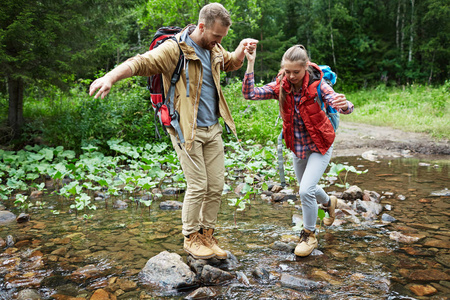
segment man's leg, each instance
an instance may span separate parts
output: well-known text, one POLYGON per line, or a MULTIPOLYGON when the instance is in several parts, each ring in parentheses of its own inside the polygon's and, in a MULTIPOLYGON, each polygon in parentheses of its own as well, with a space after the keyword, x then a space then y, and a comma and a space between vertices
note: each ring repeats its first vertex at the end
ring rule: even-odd
POLYGON ((219 259, 227 259, 227 254, 218 245, 216 239, 212 236, 216 225, 218 212, 221 204, 221 199, 224 183, 224 174, 225 170, 224 163, 224 151, 222 137, 222 126, 218 123, 206 129, 206 138, 204 141, 203 149, 205 165, 207 177, 207 191, 205 196, 200 214, 200 221, 204 237, 205 237, 207 244, 214 252, 219 259))
POLYGON ((196 258, 201 258, 206 259, 215 256, 212 250, 205 246, 203 236, 199 234, 200 226, 200 212, 202 208, 202 203, 206 194, 207 186, 207 181, 205 165, 203 154, 202 133, 200 130, 197 134, 198 138, 194 141, 191 150, 186 152, 179 148, 176 138, 171 136, 172 143, 177 153, 187 184, 182 210, 182 224, 183 222, 182 232, 185 237, 184 246, 184 250, 196 258))

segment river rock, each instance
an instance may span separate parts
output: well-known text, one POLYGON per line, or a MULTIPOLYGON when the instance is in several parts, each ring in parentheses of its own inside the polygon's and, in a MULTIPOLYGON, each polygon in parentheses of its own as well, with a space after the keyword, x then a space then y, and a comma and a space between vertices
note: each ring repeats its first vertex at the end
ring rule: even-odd
POLYGON ((400 243, 404 243, 409 244, 417 242, 422 237, 415 235, 406 235, 401 233, 397 231, 392 231, 389 236, 390 239, 396 241, 400 243))
POLYGON ((345 200, 349 200, 352 201, 363 198, 363 193, 361 189, 357 186, 353 185, 354 186, 350 186, 347 190, 343 192, 341 198, 345 200))
POLYGON ((128 206, 129 205, 125 202, 121 200, 117 200, 113 205, 114 208, 121 210, 126 209, 128 206))
POLYGON ((279 193, 282 189, 283 191, 283 187, 279 185, 275 184, 271 187, 270 191, 274 193, 279 193))
POLYGON ((437 281, 437 282, 442 280, 446 281, 450 280, 450 275, 436 269, 421 269, 419 270, 414 270, 408 273, 402 275, 404 275, 409 279, 413 281, 426 281, 424 282, 433 281, 437 281))
POLYGON ((270 247, 271 249, 280 251, 285 252, 292 253, 294 250, 297 244, 298 243, 292 242, 288 242, 288 243, 280 241, 275 241, 270 247))
POLYGON ((367 201, 357 200, 353 202, 353 209, 354 209, 360 212, 366 212, 370 214, 368 215, 372 215, 376 216, 382 212, 383 207, 381 204, 369 201, 367 201))
POLYGON ((252 274, 255 278, 264 282, 268 282, 270 278, 269 272, 264 268, 262 267, 256 267, 252 272, 252 274))
POLYGON ((30 215, 25 213, 20 213, 18 217, 16 219, 17 223, 24 223, 30 221, 30 215))
POLYGON ((113 294, 110 293, 103 289, 97 289, 89 299, 92 300, 117 300, 117 297, 113 294))
POLYGON ((168 251, 164 251, 148 260, 144 268, 139 272, 139 276, 144 282, 148 282, 162 287, 171 288, 175 288, 195 285, 195 274, 190 269, 188 265, 183 262, 181 256, 175 253, 169 253, 168 251))
POLYGON ((434 191, 430 193, 430 196, 437 197, 450 197, 450 190, 446 188, 445 189, 437 191, 434 191))
POLYGON ((32 289, 26 289, 19 291, 19 292, 16 299, 19 300, 39 300, 43 298, 41 296, 36 290, 32 289))
POLYGON ((237 271, 236 274, 237 279, 238 281, 246 286, 249 286, 250 284, 248 277, 241 271, 237 271))
POLYGON ((217 268, 210 265, 205 265, 202 270, 201 276, 200 277, 203 283, 207 285, 211 285, 218 284, 222 283, 234 278, 234 276, 230 273, 217 268))
POLYGON ((170 201, 165 201, 160 203, 160 209, 165 210, 179 210, 182 208, 183 204, 182 202, 173 200, 168 200, 170 201))
POLYGON ((170 187, 172 188, 167 188, 162 191, 162 194, 165 195, 175 195, 182 194, 185 190, 181 188, 175 187, 170 187))
POLYGON ((434 294, 438 292, 437 291, 433 286, 429 285, 423 286, 425 285, 413 285, 408 288, 412 291, 412 292, 418 296, 429 296, 434 294))
POLYGON ((425 241, 424 246, 429 247, 439 248, 450 249, 450 242, 449 240, 433 239, 429 239, 425 241))
POLYGON ((6 238, 6 246, 9 247, 10 247, 14 246, 15 242, 16 242, 14 237, 12 235, 8 235, 6 238))
POLYGON ((80 283, 84 282, 89 279, 96 278, 103 276, 103 275, 106 270, 104 270, 92 264, 91 265, 87 265, 76 270, 71 274, 67 276, 67 280, 68 279, 72 281, 80 283))
POLYGON ((364 190, 363 197, 361 198, 365 201, 370 201, 378 203, 380 203, 381 195, 378 193, 374 191, 372 191, 364 190))
POLYGON ((305 291, 305 290, 309 291, 318 289, 322 288, 326 286, 326 283, 313 281, 284 273, 282 273, 280 281, 282 286, 283 286, 301 291, 305 291))
POLYGON ((388 214, 384 213, 383 214, 381 217, 382 222, 385 223, 391 223, 396 221, 398 220, 388 214))
POLYGON ((217 291, 210 287, 200 287, 192 292, 187 296, 184 298, 182 298, 188 300, 195 299, 215 299, 219 294, 217 291))
POLYGON ((0 211, 0 225, 3 225, 8 224, 15 221, 16 219, 16 217, 12 212, 8 211, 0 211))

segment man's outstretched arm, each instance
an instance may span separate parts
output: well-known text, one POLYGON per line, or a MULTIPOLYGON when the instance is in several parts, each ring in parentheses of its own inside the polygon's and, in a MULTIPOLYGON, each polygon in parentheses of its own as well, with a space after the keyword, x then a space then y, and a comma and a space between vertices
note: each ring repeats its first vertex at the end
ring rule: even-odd
POLYGON ((126 64, 121 64, 108 73, 102 77, 97 79, 90 84, 89 95, 92 96, 98 90, 94 97, 96 99, 101 96, 101 99, 104 99, 111 89, 112 85, 118 81, 133 76, 132 71, 130 67, 126 64))

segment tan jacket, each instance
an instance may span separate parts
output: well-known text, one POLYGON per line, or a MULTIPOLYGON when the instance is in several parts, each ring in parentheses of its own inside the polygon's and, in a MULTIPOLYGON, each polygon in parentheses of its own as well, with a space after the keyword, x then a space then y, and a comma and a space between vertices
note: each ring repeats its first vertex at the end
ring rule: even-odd
MULTIPOLYGON (((174 106, 180 115, 180 125, 185 141, 186 150, 190 150, 195 137, 197 125, 197 115, 200 98, 201 84, 202 86, 203 67, 193 48, 187 45, 184 41, 180 40, 185 30, 193 31, 195 25, 184 28, 176 37, 188 63, 186 64, 189 72, 188 83, 186 79, 186 69, 184 69, 179 80, 176 85, 174 106), (189 92, 186 88, 189 83, 189 92)), ((163 74, 164 89, 165 93, 169 90, 171 77, 179 58, 179 48, 174 40, 168 40, 156 48, 141 55, 128 59, 125 63, 131 68, 133 75, 144 76, 149 76, 160 73, 163 74)), ((237 58, 234 52, 231 53, 227 51, 220 45, 216 45, 211 51, 212 74, 217 90, 219 97, 219 113, 231 130, 236 136, 236 128, 229 108, 222 91, 220 83, 220 74, 221 70, 227 72, 239 69, 244 62, 237 58)), ((174 130, 169 127, 169 131, 172 135, 176 135, 174 130)))

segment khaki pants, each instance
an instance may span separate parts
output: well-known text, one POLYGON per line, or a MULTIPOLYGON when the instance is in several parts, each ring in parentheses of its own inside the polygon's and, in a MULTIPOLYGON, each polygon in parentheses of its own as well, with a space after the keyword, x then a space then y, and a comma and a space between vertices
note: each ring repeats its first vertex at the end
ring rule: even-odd
POLYGON ((188 153, 190 158, 186 155, 185 148, 181 149, 178 145, 175 137, 171 135, 171 140, 176 151, 187 182, 187 187, 184 199, 182 211, 182 232, 185 236, 198 231, 202 228, 214 228, 217 220, 217 216, 221 203, 221 199, 224 183, 224 150, 222 138, 222 126, 218 123, 209 127, 199 127, 196 131, 196 136, 191 149, 188 153), (193 165, 193 160, 197 166, 193 165))

